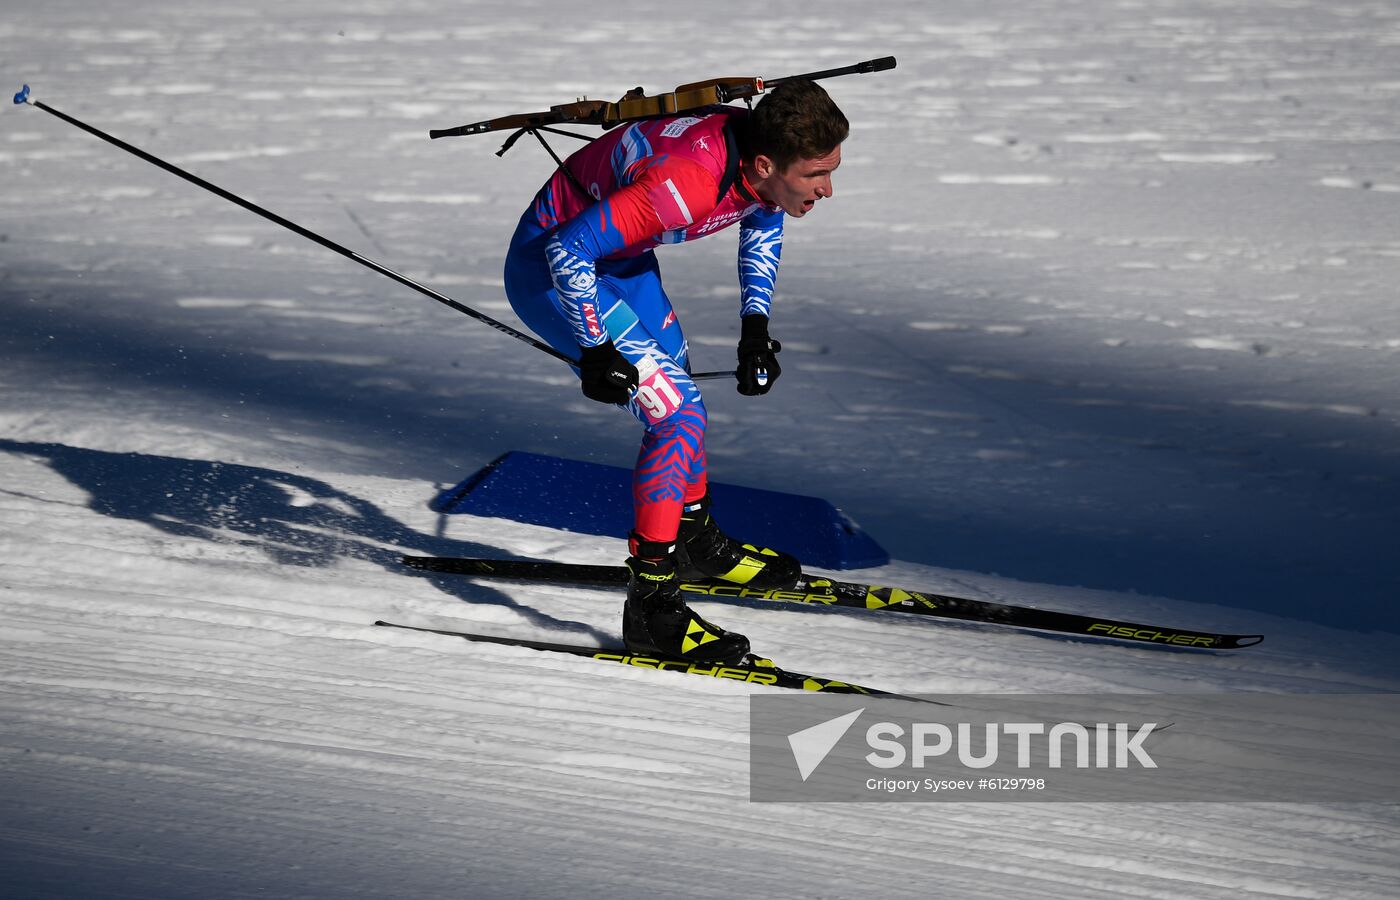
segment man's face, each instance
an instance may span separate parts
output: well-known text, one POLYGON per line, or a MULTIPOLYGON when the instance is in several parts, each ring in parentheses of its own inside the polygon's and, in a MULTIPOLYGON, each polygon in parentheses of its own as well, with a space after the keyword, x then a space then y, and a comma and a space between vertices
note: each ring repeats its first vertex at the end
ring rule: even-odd
POLYGON ((758 179, 754 186, 763 199, 780 208, 789 216, 802 217, 813 208, 817 200, 832 196, 832 174, 841 163, 841 150, 839 144, 833 151, 821 157, 797 160, 783 170, 778 170, 770 159, 760 155, 754 163, 758 179))

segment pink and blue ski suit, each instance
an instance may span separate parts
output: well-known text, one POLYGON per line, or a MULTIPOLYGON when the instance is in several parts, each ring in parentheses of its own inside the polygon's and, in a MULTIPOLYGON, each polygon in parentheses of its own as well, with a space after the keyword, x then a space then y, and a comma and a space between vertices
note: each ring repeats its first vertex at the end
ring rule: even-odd
POLYGON ((505 267, 505 286, 511 305, 524 323, 557 350, 576 358, 580 349, 610 341, 639 371, 639 388, 627 407, 646 427, 633 477, 635 532, 643 541, 674 541, 683 503, 698 501, 706 492, 705 432, 707 417, 700 390, 691 378, 687 342, 661 282, 654 247, 701 238, 737 223, 740 227, 738 259, 740 315, 769 314, 783 236, 783 212, 760 201, 741 173, 732 127, 747 110, 730 107, 713 107, 693 114, 645 120, 619 127, 574 153, 543 187, 521 219, 510 246, 505 267))

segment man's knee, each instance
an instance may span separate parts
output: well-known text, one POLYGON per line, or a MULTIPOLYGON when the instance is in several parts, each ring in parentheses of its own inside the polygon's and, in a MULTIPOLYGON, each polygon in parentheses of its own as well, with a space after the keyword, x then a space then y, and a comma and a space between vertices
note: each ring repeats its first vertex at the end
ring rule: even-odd
POLYGON ((651 430, 659 428, 684 426, 702 433, 707 423, 707 414, 700 391, 688 374, 676 361, 663 354, 648 353, 634 360, 638 370, 638 387, 629 406, 634 414, 651 430))

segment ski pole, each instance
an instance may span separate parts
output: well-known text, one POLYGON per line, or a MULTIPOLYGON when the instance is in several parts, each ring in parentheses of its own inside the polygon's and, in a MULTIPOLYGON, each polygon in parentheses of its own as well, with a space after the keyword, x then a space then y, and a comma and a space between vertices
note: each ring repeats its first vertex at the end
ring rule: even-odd
MULTIPOLYGON (((124 141, 83 122, 31 97, 30 86, 26 84, 13 98, 15 105, 28 104, 44 111, 133 155, 318 244, 417 291, 437 301, 571 365, 578 365, 578 361, 558 351, 549 345, 337 243, 124 141)), ((735 372, 694 372, 692 379, 735 377, 735 372)))

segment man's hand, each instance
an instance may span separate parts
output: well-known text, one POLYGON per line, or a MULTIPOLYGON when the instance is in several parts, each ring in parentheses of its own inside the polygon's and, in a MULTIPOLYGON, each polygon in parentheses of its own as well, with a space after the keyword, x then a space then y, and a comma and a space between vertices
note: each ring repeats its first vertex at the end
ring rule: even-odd
POLYGON ((615 347, 610 340, 594 347, 582 348, 579 365, 583 393, 592 400, 610 404, 627 404, 638 385, 638 370, 615 347))
POLYGON ((748 315, 741 319, 741 338, 738 344, 737 391, 743 395, 752 396, 766 394, 780 375, 782 370, 775 355, 781 350, 781 343, 768 337, 768 317, 763 315, 748 315))

